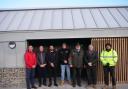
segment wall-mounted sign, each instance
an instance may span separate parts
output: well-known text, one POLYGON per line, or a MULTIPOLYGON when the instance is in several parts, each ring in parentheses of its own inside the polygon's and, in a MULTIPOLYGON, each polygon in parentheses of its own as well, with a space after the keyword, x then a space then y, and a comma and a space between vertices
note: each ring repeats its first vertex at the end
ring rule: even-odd
POLYGON ((16 43, 14 41, 10 41, 9 43, 9 47, 12 49, 14 49, 16 47, 16 43))

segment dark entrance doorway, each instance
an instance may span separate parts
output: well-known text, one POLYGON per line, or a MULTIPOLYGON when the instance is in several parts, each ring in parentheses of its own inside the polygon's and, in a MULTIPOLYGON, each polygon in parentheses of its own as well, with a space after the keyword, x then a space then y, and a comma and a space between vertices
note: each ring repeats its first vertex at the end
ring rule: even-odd
POLYGON ((91 39, 89 38, 70 38, 66 39, 38 39, 34 40, 36 39, 27 40, 27 45, 33 45, 34 47, 35 48, 40 47, 38 46, 43 45, 46 49, 47 51, 47 47, 50 45, 54 45, 56 49, 57 48, 60 48, 63 42, 67 43, 67 45, 71 48, 72 48, 76 45, 75 44, 79 42, 85 50, 86 50, 88 46, 91 42, 91 39))
MULTIPOLYGON (((27 40, 27 45, 30 45, 34 46, 35 51, 38 52, 38 49, 40 45, 43 45, 45 49, 46 53, 47 52, 49 45, 55 45, 53 46, 57 49, 60 49, 62 44, 62 43, 66 43, 69 47, 70 49, 74 48, 75 45, 79 42, 84 50, 85 52, 87 49, 89 44, 91 44, 91 38, 69 38, 67 39, 35 39, 27 40)), ((83 69, 82 73, 81 77, 82 75, 82 79, 86 79, 86 71, 87 70, 83 69)), ((57 69, 58 69, 57 73, 58 71, 58 76, 60 76, 60 70, 59 65, 57 69)))

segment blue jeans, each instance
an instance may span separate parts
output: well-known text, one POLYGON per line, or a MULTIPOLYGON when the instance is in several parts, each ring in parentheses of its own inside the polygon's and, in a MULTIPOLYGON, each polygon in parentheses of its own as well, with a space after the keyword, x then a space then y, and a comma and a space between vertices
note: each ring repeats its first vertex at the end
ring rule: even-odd
POLYGON ((67 80, 70 81, 71 80, 70 75, 70 69, 69 65, 61 65, 61 80, 64 80, 65 78, 65 70, 67 74, 67 80))
POLYGON ((35 69, 32 69, 26 68, 26 81, 27 89, 31 89, 32 86, 34 86, 35 80, 34 79, 35 73, 35 69))

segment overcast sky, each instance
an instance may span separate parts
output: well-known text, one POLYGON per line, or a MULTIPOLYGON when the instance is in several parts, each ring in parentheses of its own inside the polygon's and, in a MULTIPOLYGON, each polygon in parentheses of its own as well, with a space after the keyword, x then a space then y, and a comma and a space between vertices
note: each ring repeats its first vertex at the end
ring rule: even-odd
POLYGON ((49 8, 56 7, 83 7, 92 6, 90 7, 95 6, 128 6, 128 0, 0 0, 0 8, 47 8, 51 7, 49 8))

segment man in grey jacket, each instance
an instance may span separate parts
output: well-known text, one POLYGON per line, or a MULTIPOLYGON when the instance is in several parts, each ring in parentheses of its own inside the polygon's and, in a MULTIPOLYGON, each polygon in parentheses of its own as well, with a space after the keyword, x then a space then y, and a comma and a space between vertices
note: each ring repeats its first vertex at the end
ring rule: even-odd
POLYGON ((38 75, 39 73, 38 77, 39 83, 39 87, 41 87, 42 81, 42 77, 43 79, 43 85, 47 86, 46 85, 46 53, 44 51, 44 47, 42 46, 39 47, 39 52, 37 53, 37 57, 38 71, 38 75))
POLYGON ((72 72, 72 81, 73 83, 72 84, 74 88, 76 86, 76 81, 77 83, 77 85, 80 86, 81 86, 81 72, 83 65, 83 61, 84 53, 82 49, 81 48, 80 44, 78 44, 80 43, 76 44, 75 49, 72 50, 71 55, 70 61, 70 65, 72 72))

